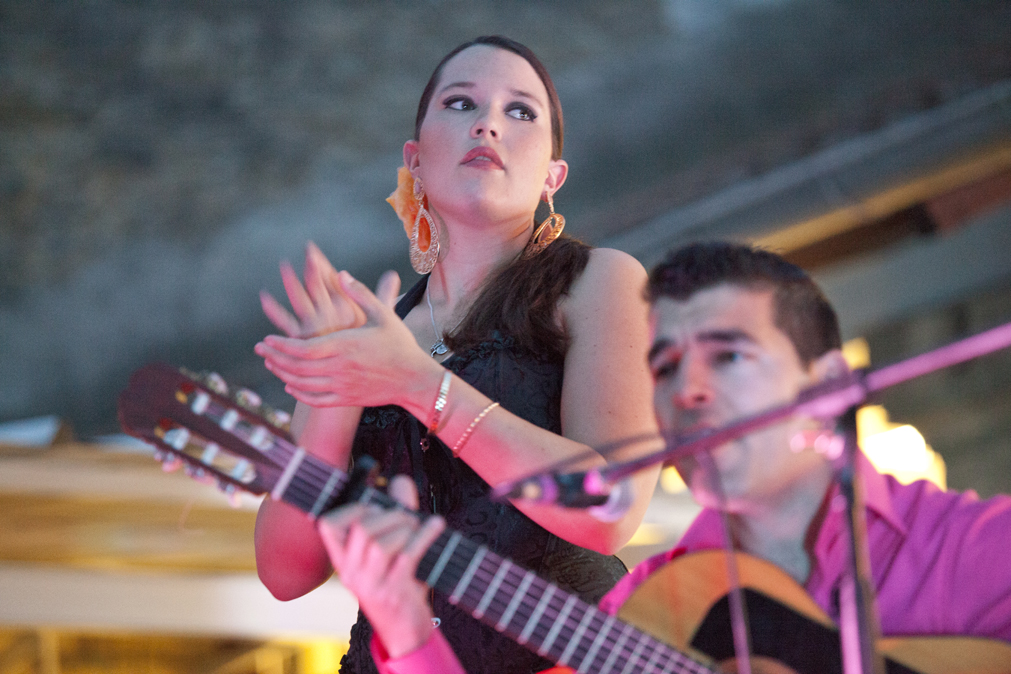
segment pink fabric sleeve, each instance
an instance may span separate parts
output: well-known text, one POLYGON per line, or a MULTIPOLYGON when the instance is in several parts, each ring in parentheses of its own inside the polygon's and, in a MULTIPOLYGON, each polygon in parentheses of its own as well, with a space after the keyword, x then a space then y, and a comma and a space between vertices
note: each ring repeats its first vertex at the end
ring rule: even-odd
POLYGON ((643 561, 634 568, 632 572, 621 579, 598 603, 598 608, 611 615, 616 615, 624 603, 638 587, 644 581, 655 571, 663 565, 686 552, 685 548, 680 546, 668 551, 660 553, 643 561))
POLYGON ((466 674, 448 643, 438 629, 434 629, 427 641, 417 649, 397 659, 391 659, 377 637, 373 635, 370 646, 372 655, 377 667, 379 674, 466 674))

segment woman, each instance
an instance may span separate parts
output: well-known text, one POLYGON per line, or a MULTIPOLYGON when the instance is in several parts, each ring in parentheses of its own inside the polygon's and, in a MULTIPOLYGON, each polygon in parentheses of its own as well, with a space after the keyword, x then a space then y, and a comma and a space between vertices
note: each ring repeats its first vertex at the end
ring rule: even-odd
MULTIPOLYGON (((344 272, 337 273, 313 246, 307 254, 304 288, 290 267, 281 270, 297 319, 265 296, 265 313, 291 337, 268 336, 256 349, 298 402, 294 426, 301 445, 334 465, 347 466, 352 456, 368 454, 379 460, 386 474, 406 473, 415 479, 423 511, 440 513, 450 527, 594 602, 626 571, 612 554, 629 539, 645 512, 657 473, 636 477, 632 507, 617 521, 601 522, 585 511, 527 504, 491 503, 489 486, 586 453, 588 449, 620 438, 654 432, 646 354, 645 272, 635 260, 618 251, 590 248, 558 234, 565 221, 553 213, 552 195, 564 184, 568 168, 562 157, 562 114, 553 85, 543 66, 527 48, 503 37, 484 37, 456 48, 436 68, 420 100, 414 139, 405 142, 401 186, 393 202, 417 204, 418 215, 400 213, 410 227, 413 264, 427 275, 392 306, 399 286, 394 274, 382 278, 376 296, 344 272), (534 211, 543 198, 552 209, 545 226, 534 233, 534 211)), ((327 551, 309 520, 285 505, 268 500, 261 506, 256 529, 257 564, 261 579, 275 595, 285 600, 308 592, 333 573, 327 551)), ((547 663, 455 609, 440 596, 434 596, 433 611, 469 671, 538 671, 547 663)), ((342 671, 373 671, 366 653, 371 627, 360 617, 342 671)), ((597 455, 579 468, 605 464, 597 455)))

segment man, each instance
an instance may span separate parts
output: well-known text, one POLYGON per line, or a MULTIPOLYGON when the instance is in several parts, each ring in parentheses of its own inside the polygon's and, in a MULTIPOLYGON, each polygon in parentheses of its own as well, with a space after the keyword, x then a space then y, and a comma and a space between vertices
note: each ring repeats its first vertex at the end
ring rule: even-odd
MULTIPOLYGON (((846 371, 835 312, 804 271, 771 253, 728 243, 696 244, 674 252, 651 273, 647 291, 651 304, 651 347, 648 357, 655 384, 654 409, 662 430, 677 432, 716 427, 794 399, 803 388, 846 371)), ((876 472, 861 454, 857 466, 863 482, 871 568, 884 635, 969 635, 1011 640, 1011 497, 1001 496, 982 502, 972 493, 943 492, 925 481, 906 486, 876 472)), ((812 449, 793 450, 791 440, 819 422, 793 418, 719 447, 711 453, 723 495, 721 499, 699 461, 686 457, 676 465, 703 509, 675 549, 643 562, 604 597, 600 607, 612 614, 651 573, 682 554, 723 546, 719 509, 726 509, 737 549, 773 563, 799 582, 830 617, 839 620, 839 587, 844 568, 846 546, 841 512, 831 506, 836 492, 828 459, 812 449)), ((436 519, 423 526, 399 514, 374 514, 363 525, 361 513, 344 512, 323 520, 320 528, 337 569, 368 577, 359 586, 383 588, 361 602, 382 601, 421 606, 424 590, 412 577, 419 557, 442 528, 436 519), (411 593, 397 589, 415 583, 411 593)), ((428 613, 421 613, 405 656, 389 659, 378 642, 374 649, 381 672, 453 672, 452 654, 439 634, 427 626, 428 613)), ((391 635, 406 633, 390 626, 391 635)))
MULTIPOLYGON (((675 252, 651 272, 649 283, 652 342, 649 360, 655 383, 654 408, 662 430, 677 432, 719 426, 794 399, 803 388, 846 371, 835 312, 803 271, 772 253, 726 243, 696 244, 675 252)), ((943 492, 924 480, 907 486, 876 472, 864 456, 858 455, 858 470, 863 482, 871 569, 883 634, 954 634, 992 637, 1011 641, 1011 516, 1011 497, 1001 496, 981 503, 974 493, 943 492)), ((688 457, 675 464, 703 509, 675 549, 646 561, 602 599, 601 607, 613 612, 650 573, 679 554, 722 546, 719 507, 727 510, 733 539, 740 550, 773 563, 798 581, 829 616, 839 620, 839 587, 845 567, 844 513, 832 505, 836 489, 828 459, 812 449, 795 450, 791 441, 813 421, 795 418, 722 446, 711 453, 726 500, 721 504, 698 460, 688 457)))

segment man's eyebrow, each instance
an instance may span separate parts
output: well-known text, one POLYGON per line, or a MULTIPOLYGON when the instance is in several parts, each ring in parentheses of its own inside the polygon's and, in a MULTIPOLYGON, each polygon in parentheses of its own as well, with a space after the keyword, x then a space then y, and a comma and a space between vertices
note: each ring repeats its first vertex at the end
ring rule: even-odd
POLYGON ((698 333, 695 337, 697 341, 704 342, 730 343, 743 341, 750 342, 755 342, 754 338, 745 331, 737 329, 729 329, 727 330, 714 330, 698 333))
MULTIPOLYGON (((698 333, 693 337, 697 342, 710 343, 729 344, 741 342, 755 343, 755 339, 745 331, 737 329, 728 329, 724 330, 710 330, 698 333)), ((675 340, 660 337, 654 342, 647 354, 647 362, 651 362, 664 351, 676 345, 675 340)))
POLYGON ((661 338, 656 340, 649 350, 647 356, 647 363, 651 362, 662 352, 674 344, 672 340, 665 338, 661 338))

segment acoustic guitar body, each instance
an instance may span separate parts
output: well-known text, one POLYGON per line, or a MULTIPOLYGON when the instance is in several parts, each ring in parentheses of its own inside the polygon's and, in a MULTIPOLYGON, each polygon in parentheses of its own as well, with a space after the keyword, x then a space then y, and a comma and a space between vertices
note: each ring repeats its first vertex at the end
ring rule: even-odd
MULTIPOLYGON (((730 626, 725 553, 713 550, 682 555, 655 572, 640 585, 622 607, 617 616, 677 648, 719 665, 724 671, 735 672, 733 643, 730 626)), ((798 583, 774 565, 753 557, 737 554, 738 572, 748 611, 754 671, 764 674, 842 674, 839 634, 833 622, 798 583)), ((885 657, 887 674, 1011 674, 1011 644, 981 638, 933 636, 880 639, 878 649, 885 657)))

